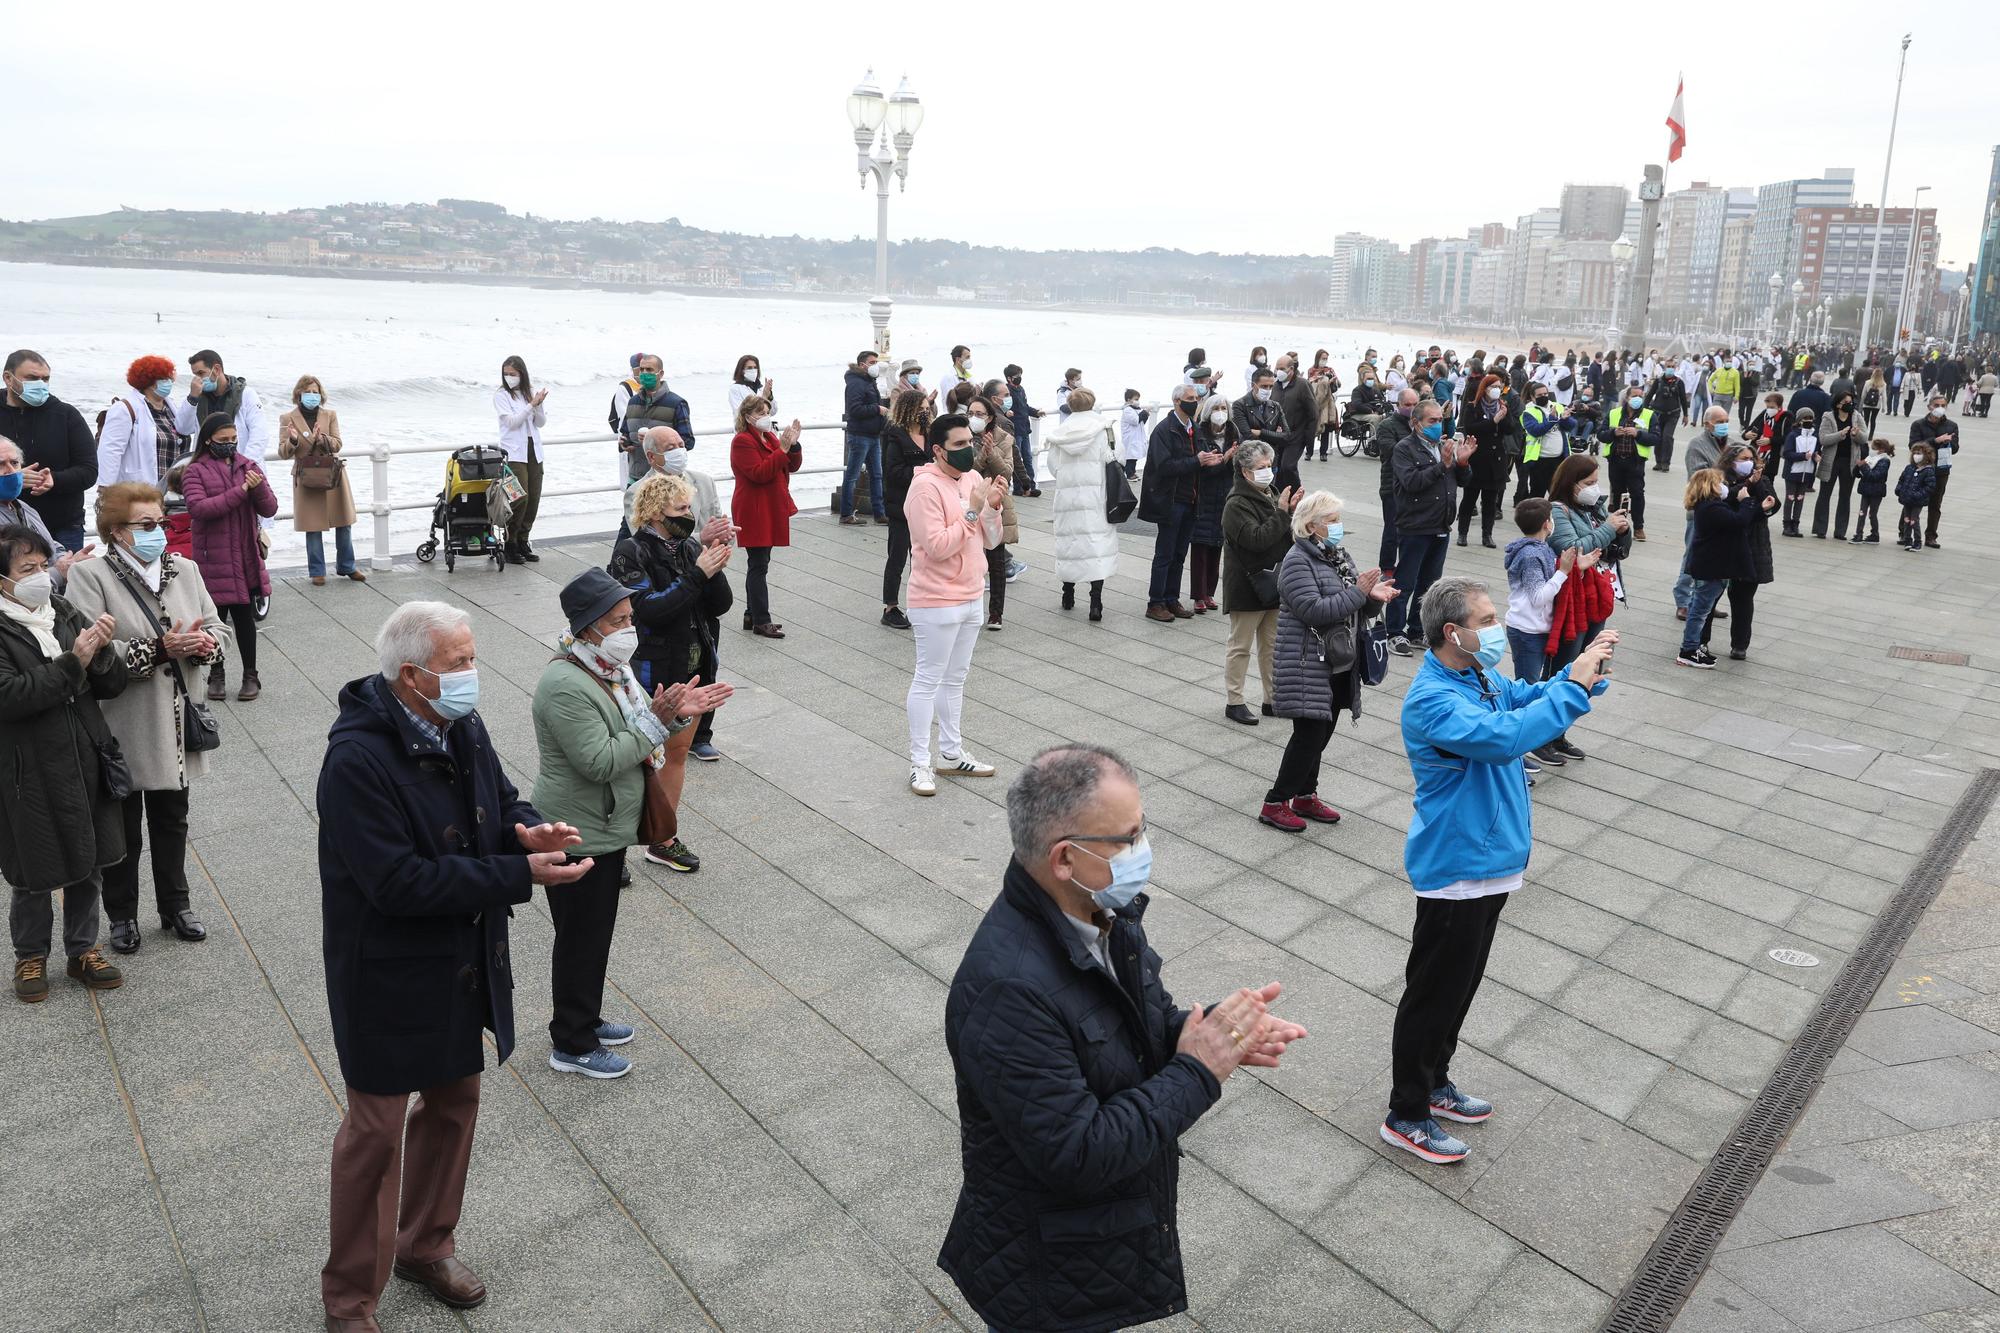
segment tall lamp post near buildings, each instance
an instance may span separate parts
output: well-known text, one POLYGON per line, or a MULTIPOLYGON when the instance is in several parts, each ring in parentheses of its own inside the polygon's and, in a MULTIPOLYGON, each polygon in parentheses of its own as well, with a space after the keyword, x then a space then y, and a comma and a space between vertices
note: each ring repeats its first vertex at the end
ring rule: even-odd
POLYGON ((890 345, 888 327, 892 305, 888 290, 888 209, 890 176, 894 174, 900 191, 906 182, 909 153, 925 112, 905 77, 892 95, 885 99, 870 70, 848 96, 846 106, 857 151, 857 169, 864 189, 871 171, 875 178, 878 200, 875 279, 875 294, 869 302, 870 319, 874 326, 876 351, 886 362, 890 345))
POLYGON ((1868 351, 1876 278, 1889 195, 1889 184, 1896 130, 1900 107, 1900 96, 1911 37, 1907 32, 1901 39, 1897 85, 1893 104, 1888 146, 1885 158, 1884 178, 1877 214, 1873 247, 1868 275, 1868 282, 1861 322, 1861 355, 1865 361, 1868 351))
POLYGON ((1773 271, 1768 280, 1770 299, 1765 323, 1767 341, 1772 343, 1776 342, 1776 309, 1780 301, 1784 285, 1781 274, 1773 271))
POLYGON ((1897 304, 1895 324, 1891 336, 1892 343, 1900 342, 1903 328, 1910 325, 1913 334, 1918 315, 1918 309, 1914 290, 1918 275, 1918 242, 1921 229, 1919 223, 1921 194, 1931 189, 1928 185, 1917 188, 1913 197, 1910 243, 1907 250, 1900 296, 1897 304))
POLYGON ((1788 328, 1788 343, 1797 343, 1799 336, 1799 302, 1806 288, 1802 279, 1795 279, 1791 285, 1790 291, 1792 296, 1791 311, 1788 328))

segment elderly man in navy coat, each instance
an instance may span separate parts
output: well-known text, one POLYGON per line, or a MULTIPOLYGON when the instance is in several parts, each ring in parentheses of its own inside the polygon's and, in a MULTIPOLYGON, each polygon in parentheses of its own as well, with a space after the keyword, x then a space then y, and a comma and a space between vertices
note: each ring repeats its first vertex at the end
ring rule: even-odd
POLYGON ((380 1333, 373 1312, 391 1270, 457 1309, 478 1306, 487 1296, 482 1282, 455 1256, 455 1239, 478 1108, 484 1029, 491 1029, 501 1063, 514 1045, 507 919, 535 885, 569 884, 591 869, 589 859, 570 865, 563 848, 581 841, 571 826, 546 823, 507 780, 477 712, 478 677, 469 617, 448 603, 412 602, 392 612, 376 639, 381 673, 350 682, 341 693, 318 788, 324 953, 330 1014, 348 1104, 332 1156, 330 1255, 322 1272, 322 1299, 331 1333, 380 1333))
POLYGON ((1269 1012, 1280 986, 1239 990, 1208 1011, 1175 1009, 1141 925, 1152 858, 1135 772, 1108 749, 1073 743, 1046 750, 1022 769, 1007 793, 1013 853, 1000 894, 976 932, 949 991, 945 1033, 956 1076, 964 1181, 939 1261, 990 1329, 1096 1333, 1162 1319, 1187 1307, 1176 1217, 1179 1139, 1220 1096, 1221 1085, 1239 1065, 1275 1067, 1287 1044, 1307 1034, 1269 1012))

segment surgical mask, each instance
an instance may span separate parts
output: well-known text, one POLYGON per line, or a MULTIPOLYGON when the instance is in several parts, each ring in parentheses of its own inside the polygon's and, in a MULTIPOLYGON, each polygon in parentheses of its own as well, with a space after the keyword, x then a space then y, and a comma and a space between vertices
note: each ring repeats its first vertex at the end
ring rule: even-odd
POLYGON ((658 387, 660 380, 659 374, 653 372, 641 372, 638 377, 641 388, 649 392, 658 387))
MULTIPOLYGON (((687 465, 687 452, 685 448, 675 448, 663 451, 660 456, 660 466, 663 471, 676 474, 683 473, 687 465)), ((758 429, 768 429, 768 426, 760 425, 758 429)))
POLYGON ((1206 398, 1209 393, 1209 385, 1198 383, 1195 386, 1199 397, 1206 398))
MULTIPOLYGON (((507 388, 511 390, 519 387, 520 381, 519 376, 513 373, 509 373, 503 376, 503 382, 507 388)), ((206 386, 208 382, 204 382, 206 391, 206 386)))
POLYGON ((440 687, 439 696, 430 702, 433 709, 442 717, 448 720, 462 719, 476 709, 480 696, 478 671, 476 667, 449 673, 437 673, 417 665, 418 670, 436 677, 440 687))
POLYGON ((1644 399, 1642 395, 1631 395, 1628 400, 1630 407, 1636 410, 1642 408, 1644 399))
POLYGON ((1339 545, 1344 539, 1344 524, 1336 522, 1329 525, 1323 538, 1323 543, 1329 550, 1339 545))
POLYGON ((914 374, 906 378, 906 384, 913 389, 921 388, 921 382, 919 377, 914 374))
POLYGON ((1009 395, 1003 398, 1001 406, 1003 410, 1011 412, 1014 407, 1014 401, 1013 396, 1009 395))
MULTIPOLYGON (((1929 416, 1932 418, 1941 418, 1945 413, 1945 408, 1941 406, 1934 406, 1929 409, 1929 416)), ((36 400, 30 399, 31 404, 36 400)), ((46 396, 46 390, 44 390, 44 396, 46 396)))
POLYGON ((1137 841, 1115 856, 1106 858, 1077 844, 1071 845, 1106 862, 1112 873, 1112 881, 1104 888, 1091 891, 1092 903, 1101 910, 1114 913, 1129 905, 1146 887, 1149 880, 1153 857, 1148 840, 1143 834, 1137 841))
POLYGON ((1396 414, 1407 419, 1413 414, 1414 409, 1414 405, 1408 405, 1398 404, 1394 409, 1396 414))
POLYGON ((1491 670, 1502 661, 1508 649, 1508 643, 1505 625, 1497 624, 1481 628, 1478 637, 1478 648, 1467 651, 1456 633, 1453 642, 1463 652, 1469 651, 1480 667, 1491 670))
POLYGON ((744 369, 743 375, 745 382, 752 385, 756 385, 760 383, 760 371, 754 367, 744 369))
POLYGON ((1274 469, 1270 467, 1260 467, 1252 471, 1252 480, 1257 486, 1269 488, 1274 478, 1274 469))
POLYGON ((1502 389, 1498 386, 1493 386, 1486 391, 1486 396, 1489 401, 1496 401, 1500 399, 1502 395, 1502 389))
POLYGON ((217 379, 207 376, 200 381, 200 391, 204 394, 212 394, 216 392, 218 387, 217 379))
POLYGON ((771 414, 763 414, 753 419, 753 426, 757 431, 765 433, 771 432, 775 424, 775 417, 771 414))
POLYGON ((1733 465, 1733 470, 1737 476, 1747 477, 1754 471, 1754 463, 1748 458, 1737 460, 1733 465))
POLYGON ((1727 440, 1730 433, 1730 426, 1725 422, 1717 422, 1712 427, 1712 433, 1717 440, 1727 440))
POLYGON ((1218 410, 1210 412, 1210 420, 1213 425, 1222 426, 1228 422, 1229 418, 1229 413, 1225 410, 1218 410))
POLYGON ((156 528, 149 531, 142 531, 133 536, 131 543, 133 554, 143 563, 149 565, 159 560, 166 550, 168 543, 168 536, 165 528, 156 528))
POLYGON ((19 471, 5 476, 0 476, 0 502, 9 502, 17 500, 23 492, 23 476, 19 471))
POLYGON ((1267 388, 1260 388, 1255 391, 1255 396, 1258 402, 1267 402, 1271 399, 1273 391, 1267 388))
POLYGON ((307 391, 301 394, 300 403, 305 410, 315 411, 321 406, 323 399, 320 393, 307 391))
POLYGON ((1599 502, 1603 495, 1602 488, 1595 484, 1578 488, 1575 493, 1576 503, 1585 508, 1592 508, 1599 502))
POLYGON ((969 444, 964 446, 947 450, 945 455, 947 464, 959 473, 969 472, 973 467, 975 459, 975 449, 969 444))
POLYGON ((48 382, 39 380, 23 381, 18 395, 27 405, 37 407, 44 405, 51 395, 48 382))
POLYGON ((1442 438, 1443 428, 1441 422, 1432 422, 1422 425, 1421 432, 1422 436, 1428 441, 1435 443, 1442 438))
POLYGON ((169 379, 164 379, 154 382, 154 391, 159 397, 164 398, 170 396, 174 388, 174 381, 169 379))
POLYGON ((620 666, 629 662, 638 645, 638 633, 636 628, 628 626, 605 636, 595 648, 608 660, 620 666))
POLYGON ((53 592, 53 579, 48 571, 44 570, 13 581, 12 598, 30 610, 38 611, 47 605, 53 592))

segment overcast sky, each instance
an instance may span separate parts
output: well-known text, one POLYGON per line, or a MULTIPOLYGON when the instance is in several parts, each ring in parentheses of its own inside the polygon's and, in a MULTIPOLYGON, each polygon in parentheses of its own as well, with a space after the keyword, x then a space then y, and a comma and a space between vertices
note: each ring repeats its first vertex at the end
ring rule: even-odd
POLYGON ((1564 180, 1635 183, 1645 161, 1664 161, 1666 112, 1683 71, 1690 146, 1667 180, 1749 186, 1851 165, 1860 203, 1878 198, 1901 31, 1914 30, 1890 200, 1905 207, 1919 184, 1940 211, 1944 261, 1971 261, 1996 139, 1993 7, 1967 0, 1904 4, 1679 4, 1661 12, 1617 4, 1368 6, 1019 3, 844 7, 821 3, 431 3, 207 4, 190 11, 101 0, 92 6, 22 5, 8 17, 6 101, 15 116, 0 218, 42 218, 134 207, 270 209, 358 200, 483 199, 550 217, 665 218, 743 232, 872 237, 874 202, 857 187, 843 98, 871 64, 888 92, 906 71, 927 108, 906 193, 891 200, 891 237, 943 237, 1030 248, 1143 248, 1326 254, 1343 229, 1412 241, 1556 204, 1564 180))

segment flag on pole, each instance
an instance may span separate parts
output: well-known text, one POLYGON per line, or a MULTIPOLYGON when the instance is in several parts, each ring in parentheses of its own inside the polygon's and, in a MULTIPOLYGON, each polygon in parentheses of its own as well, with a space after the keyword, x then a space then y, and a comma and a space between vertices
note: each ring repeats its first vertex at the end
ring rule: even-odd
POLYGON ((1676 94, 1665 122, 1670 132, 1670 141, 1667 156, 1669 163, 1676 161, 1684 154, 1686 138, 1683 103, 1684 77, 1677 84, 1676 94))

